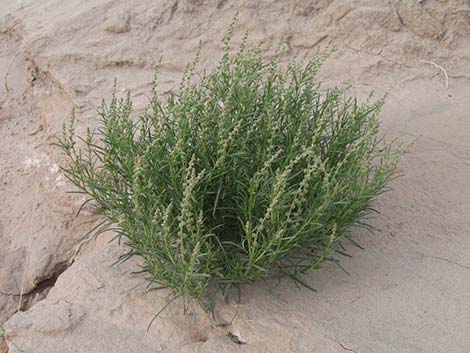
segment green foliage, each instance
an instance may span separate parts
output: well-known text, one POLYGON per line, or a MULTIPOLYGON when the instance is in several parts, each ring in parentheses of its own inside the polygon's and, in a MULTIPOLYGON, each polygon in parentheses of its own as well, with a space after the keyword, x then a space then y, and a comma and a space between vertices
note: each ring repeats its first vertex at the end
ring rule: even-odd
POLYGON ((314 78, 327 53, 319 52, 305 63, 291 62, 283 68, 280 53, 270 60, 264 60, 261 49, 246 49, 244 42, 235 55, 230 55, 227 48, 217 67, 192 83, 197 59, 189 65, 178 90, 162 100, 157 93, 157 80, 153 85, 149 105, 143 115, 133 120, 131 99, 118 99, 114 93, 109 105, 103 104, 100 113, 100 127, 77 142, 72 124, 59 143, 69 162, 63 168, 66 176, 81 192, 89 196, 97 212, 106 219, 97 232, 110 228, 124 239, 130 250, 120 261, 136 256, 142 259, 142 272, 146 273, 150 282, 170 289, 174 295, 204 303, 220 288, 224 293, 230 287, 268 277, 275 273, 283 273, 302 284, 299 276, 331 257, 343 238, 349 238, 353 226, 367 226, 363 221, 365 215, 372 211, 371 204, 393 177, 402 151, 384 142, 379 136, 378 114, 383 100, 361 104, 355 99, 347 98, 343 89, 322 90, 314 78))

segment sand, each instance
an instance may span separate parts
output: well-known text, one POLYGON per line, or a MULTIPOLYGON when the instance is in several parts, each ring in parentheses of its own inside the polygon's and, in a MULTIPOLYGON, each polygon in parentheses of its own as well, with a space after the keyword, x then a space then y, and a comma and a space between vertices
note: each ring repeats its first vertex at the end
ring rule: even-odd
POLYGON ((441 1, 332 1, 205 1, 201 0, 153 1, 88 0, 14 1, 0 0, 0 317, 10 352, 253 352, 460 353, 470 351, 470 217, 470 4, 465 0, 441 1), (343 258, 342 265, 349 274, 329 264, 305 278, 318 291, 298 290, 287 281, 282 283, 275 298, 258 287, 244 287, 242 301, 219 305, 217 326, 201 311, 194 317, 185 315, 177 301, 146 331, 149 321, 164 302, 167 292, 147 292, 141 278, 130 274, 136 265, 109 267, 125 249, 109 241, 112 235, 82 243, 79 238, 99 220, 86 212, 76 217, 81 198, 64 192, 71 189, 58 168, 62 158, 53 144, 74 107, 77 113, 79 132, 96 123, 96 110, 102 97, 109 98, 115 77, 120 92, 130 91, 138 111, 145 103, 155 65, 161 61, 160 88, 163 95, 177 85, 186 64, 201 42, 203 48, 200 69, 213 67, 222 52, 224 31, 238 9, 240 15, 233 42, 236 47, 244 31, 250 31, 249 44, 284 44, 288 57, 299 56, 331 44, 338 48, 319 74, 325 85, 349 85, 351 93, 363 97, 371 90, 389 97, 381 115, 384 134, 415 143, 400 165, 401 177, 394 182, 391 191, 380 198, 377 206, 382 213, 372 222, 379 228, 374 234, 358 234, 363 250, 350 246, 351 258, 343 258), (227 335, 237 331, 248 344, 238 346, 227 335))

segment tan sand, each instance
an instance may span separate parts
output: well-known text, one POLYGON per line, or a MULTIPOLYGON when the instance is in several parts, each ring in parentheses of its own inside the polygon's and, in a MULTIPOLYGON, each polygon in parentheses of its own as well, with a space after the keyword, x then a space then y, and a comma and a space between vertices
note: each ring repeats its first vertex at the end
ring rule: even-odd
POLYGON ((144 0, 131 2, 122 0, 12 1, 0 0, 0 322, 4 324, 10 353, 73 352, 245 352, 470 353, 470 141, 470 4, 467 0, 381 1, 377 0, 265 1, 144 0), (370 90, 389 95, 382 116, 384 133, 408 141, 419 138, 400 166, 402 177, 393 183, 393 190, 382 197, 377 205, 382 213, 373 222, 380 229, 373 234, 361 234, 359 241, 366 251, 350 246, 351 259, 345 257, 342 263, 349 275, 333 265, 314 272, 305 279, 318 291, 298 290, 286 281, 278 288, 279 299, 256 287, 245 288, 241 303, 218 306, 218 327, 200 312, 195 319, 182 313, 179 303, 173 304, 146 333, 147 324, 163 303, 167 292, 147 292, 144 285, 130 291, 143 280, 130 274, 136 264, 108 267, 124 249, 107 242, 111 236, 83 243, 78 239, 98 221, 87 213, 74 217, 81 199, 64 193, 70 189, 59 170, 60 152, 52 146, 72 108, 76 109, 80 131, 95 123, 96 109, 102 97, 109 97, 115 77, 120 90, 130 89, 138 109, 144 105, 155 65, 161 60, 160 88, 163 94, 176 85, 186 64, 201 41, 203 47, 201 68, 211 68, 220 56, 226 27, 236 11, 240 11, 234 46, 248 29, 251 44, 284 43, 289 57, 315 51, 319 46, 336 45, 338 49, 322 69, 321 77, 327 85, 349 84, 352 92, 364 97, 370 90), (248 344, 241 346, 233 342, 226 334, 237 331, 248 344))

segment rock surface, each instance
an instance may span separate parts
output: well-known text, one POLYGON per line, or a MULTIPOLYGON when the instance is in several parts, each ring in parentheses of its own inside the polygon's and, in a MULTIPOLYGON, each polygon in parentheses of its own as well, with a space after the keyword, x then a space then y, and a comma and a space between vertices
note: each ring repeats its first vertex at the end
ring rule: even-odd
POLYGON ((4 1, 0 9, 0 274, 0 322, 4 324, 10 352, 253 352, 446 352, 464 353, 470 346, 470 297, 470 218, 470 113, 470 6, 466 0, 440 1, 391 1, 365 0, 279 1, 147 0, 131 2, 122 0, 4 1), (375 221, 380 231, 360 238, 367 251, 351 248, 354 258, 342 261, 350 276, 336 268, 325 267, 306 278, 319 292, 297 291, 286 282, 279 287, 280 300, 272 297, 262 290, 247 287, 240 305, 221 305, 220 317, 234 318, 232 325, 216 326, 201 312, 194 320, 182 313, 177 301, 145 332, 154 313, 164 304, 166 292, 148 292, 142 286, 125 293, 143 280, 130 274, 136 265, 108 267, 123 249, 104 240, 80 242, 80 237, 98 221, 85 211, 78 217, 74 216, 83 198, 64 194, 69 188, 59 170, 60 154, 52 145, 73 107, 77 112, 79 132, 96 121, 95 111, 102 97, 109 97, 114 78, 118 78, 118 89, 130 89, 138 110, 144 105, 155 66, 160 62, 160 90, 164 93, 176 86, 187 62, 202 43, 201 68, 211 68, 219 57, 226 27, 238 9, 240 15, 233 42, 236 47, 244 31, 250 31, 249 43, 265 45, 282 42, 288 56, 300 56, 321 46, 334 45, 339 49, 322 68, 321 77, 326 84, 349 84, 358 96, 372 90, 389 96, 382 116, 384 130, 389 135, 417 141, 401 165, 402 176, 378 203, 382 213, 375 221), (237 330, 248 344, 239 346, 226 335, 237 330))
POLYGON ((227 352, 238 351, 237 346, 228 336, 229 331, 238 330, 247 342, 246 352, 289 351, 289 347, 300 346, 298 352, 311 352, 310 347, 319 346, 321 352, 341 352, 341 346, 328 339, 316 325, 304 325, 309 321, 308 317, 288 315, 288 307, 281 302, 251 293, 243 304, 225 306, 220 314, 220 323, 225 323, 235 316, 232 325, 218 325, 202 313, 197 311, 196 316, 184 315, 180 302, 175 302, 158 317, 147 334, 146 330, 153 316, 165 302, 168 293, 164 291, 147 292, 142 278, 128 276, 136 264, 109 267, 124 250, 113 243, 111 247, 104 238, 98 241, 93 250, 86 253, 67 270, 60 277, 46 299, 33 306, 29 311, 16 314, 6 325, 10 352, 40 351, 45 352, 172 352, 227 352))

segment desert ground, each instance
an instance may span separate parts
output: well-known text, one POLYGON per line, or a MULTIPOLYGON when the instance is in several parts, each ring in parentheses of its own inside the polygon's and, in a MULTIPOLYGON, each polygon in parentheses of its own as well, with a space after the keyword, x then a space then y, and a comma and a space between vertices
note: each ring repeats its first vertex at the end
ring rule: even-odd
POLYGON ((3 342, 0 351, 14 353, 208 352, 345 353, 470 353, 470 1, 466 0, 329 0, 311 1, 297 0, 241 1, 213 0, 43 0, 0 0, 0 320, 3 342), (96 112, 102 98, 110 99, 114 78, 119 92, 130 92, 138 111, 145 105, 156 63, 160 63, 160 89, 163 94, 175 87, 198 46, 202 46, 200 70, 213 67, 222 53, 224 32, 237 11, 239 12, 233 43, 237 46, 246 30, 249 34, 249 45, 284 45, 287 57, 302 56, 329 45, 337 48, 318 75, 325 86, 350 86, 350 92, 362 98, 371 91, 388 96, 381 116, 385 136, 414 143, 400 164, 400 177, 393 182, 391 191, 381 196, 376 207, 382 212, 374 218, 375 232, 358 234, 358 241, 364 250, 351 246, 341 263, 347 273, 331 263, 309 274, 305 280, 318 291, 298 290, 290 281, 282 282, 274 296, 257 286, 244 286, 241 300, 221 304, 217 310, 217 324, 203 312, 187 316, 176 301, 146 331, 149 322, 162 305, 167 294, 163 291, 147 291, 142 276, 131 275, 136 263, 110 266, 126 248, 110 241, 112 233, 83 241, 79 239, 100 220, 87 211, 75 216, 82 199, 65 191, 72 189, 60 172, 61 152, 53 145, 74 108, 79 132, 96 123, 96 112), (229 332, 239 334, 247 344, 239 345, 228 337, 229 332))

